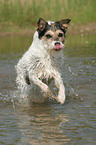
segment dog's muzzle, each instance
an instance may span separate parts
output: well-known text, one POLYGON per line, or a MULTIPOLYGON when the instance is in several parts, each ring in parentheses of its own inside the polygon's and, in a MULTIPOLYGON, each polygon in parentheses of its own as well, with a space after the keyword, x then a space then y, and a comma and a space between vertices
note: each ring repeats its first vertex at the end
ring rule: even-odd
POLYGON ((60 42, 56 42, 54 46, 54 50, 58 51, 62 49, 62 44, 61 46, 60 42))

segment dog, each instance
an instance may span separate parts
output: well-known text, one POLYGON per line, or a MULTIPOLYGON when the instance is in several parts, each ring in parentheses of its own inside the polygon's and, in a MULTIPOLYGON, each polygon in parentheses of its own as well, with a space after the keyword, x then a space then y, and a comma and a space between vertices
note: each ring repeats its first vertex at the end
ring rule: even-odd
MULTIPOLYGON (((40 89, 38 90, 42 93, 43 97, 54 98, 59 102, 62 104, 64 104, 66 96, 65 95, 65 89, 62 78, 61 77, 62 66, 64 62, 63 61, 64 56, 63 55, 63 50, 65 39, 66 34, 68 27, 68 25, 71 20, 72 19, 66 19, 59 21, 54 22, 50 21, 45 21, 44 19, 40 18, 37 24, 38 24, 38 28, 35 33, 33 37, 33 41, 32 44, 28 50, 19 61, 16 66, 17 76, 16 80, 18 87, 19 90, 24 93, 28 92, 32 87, 33 86, 40 89), (58 90, 58 92, 57 96, 53 95, 53 94, 48 85, 53 78, 55 85, 58 90)), ((32 91, 31 94, 32 96, 32 91)))

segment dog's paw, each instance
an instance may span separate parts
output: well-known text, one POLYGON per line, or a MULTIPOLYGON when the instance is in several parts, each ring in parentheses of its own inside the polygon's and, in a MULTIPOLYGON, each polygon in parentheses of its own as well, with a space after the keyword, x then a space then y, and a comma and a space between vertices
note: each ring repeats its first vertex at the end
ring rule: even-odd
POLYGON ((64 104, 65 100, 66 97, 64 93, 59 93, 57 100, 59 102, 62 104, 64 104))
POLYGON ((43 87, 45 88, 41 91, 45 94, 42 95, 46 98, 49 97, 54 97, 53 93, 52 93, 47 85, 45 86, 47 87, 43 87))

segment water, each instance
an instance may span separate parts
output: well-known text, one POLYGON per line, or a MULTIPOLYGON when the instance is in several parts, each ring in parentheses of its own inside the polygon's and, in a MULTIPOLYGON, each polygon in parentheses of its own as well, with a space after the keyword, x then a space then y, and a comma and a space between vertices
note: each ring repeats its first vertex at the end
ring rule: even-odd
POLYGON ((14 106, 12 102, 12 93, 16 91, 16 86, 15 82, 16 74, 14 67, 19 59, 31 44, 32 37, 28 36, 24 36, 6 37, 0 38, 0 145, 60 145, 96 145, 96 35, 87 35, 83 36, 75 35, 69 35, 66 41, 66 45, 64 49, 65 55, 65 61, 63 73, 63 78, 65 83, 66 89, 67 98, 65 104, 61 105, 55 101, 51 100, 47 103, 35 104, 27 105, 23 104, 14 106))

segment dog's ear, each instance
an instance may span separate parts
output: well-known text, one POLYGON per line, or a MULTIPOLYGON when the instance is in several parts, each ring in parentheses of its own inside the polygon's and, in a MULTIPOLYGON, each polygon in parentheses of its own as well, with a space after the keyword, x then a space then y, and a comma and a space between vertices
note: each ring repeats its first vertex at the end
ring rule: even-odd
POLYGON ((46 21, 44 19, 40 18, 37 24, 38 24, 39 30, 43 31, 46 25, 46 21))
POLYGON ((59 20, 60 27, 63 29, 67 30, 68 29, 68 25, 71 20, 72 19, 65 19, 60 21, 59 20))

